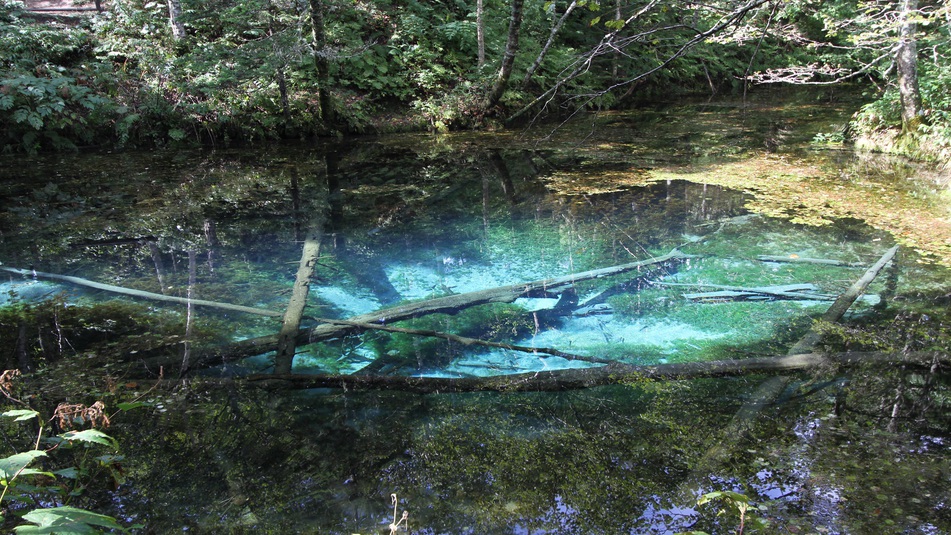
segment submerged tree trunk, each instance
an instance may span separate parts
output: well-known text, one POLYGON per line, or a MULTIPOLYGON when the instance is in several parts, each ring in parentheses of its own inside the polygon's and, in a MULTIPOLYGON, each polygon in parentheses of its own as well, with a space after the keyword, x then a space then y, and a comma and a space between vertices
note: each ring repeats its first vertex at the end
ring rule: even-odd
POLYGON ((274 374, 281 374, 291 373, 296 347, 296 342, 301 320, 309 292, 310 280, 314 273, 314 269, 320 252, 320 244, 321 234, 319 225, 315 225, 311 233, 305 240, 291 298, 283 319, 282 326, 278 337, 277 352, 274 359, 274 374))
MULTIPOLYGON (((697 466, 694 472, 705 473, 711 471, 717 466, 723 463, 735 449, 739 441, 749 432, 762 410, 771 404, 782 395, 791 380, 789 376, 778 376, 762 382, 734 416, 730 423, 715 439, 697 466)), ((898 250, 898 245, 890 249, 855 282, 847 291, 840 295, 820 319, 826 322, 838 322, 845 313, 877 276, 881 269, 891 261, 898 250)), ((820 333, 812 326, 809 331, 788 351, 786 359, 794 360, 798 356, 805 356, 811 352, 820 339, 820 333)))
POLYGON ((900 19, 900 29, 899 42, 896 55, 896 65, 897 69, 902 121, 902 135, 914 135, 921 124, 923 112, 917 72, 917 42, 915 34, 917 30, 915 19, 918 14, 918 0, 902 0, 900 19))
POLYGON ((523 6, 524 0, 512 0, 507 42, 504 54, 500 68, 494 84, 484 104, 484 109, 489 110, 498 104, 507 87, 513 68, 515 59, 519 45, 519 35, 523 13, 523 6))
MULTIPOLYGON (((674 249, 669 253, 652 259, 594 270, 548 279, 441 297, 380 310, 342 320, 313 319, 324 322, 311 329, 297 333, 297 345, 342 337, 366 329, 369 324, 387 324, 436 313, 454 314, 470 307, 493 303, 510 303, 521 297, 554 296, 572 287, 575 283, 623 274, 633 271, 641 272, 674 262, 679 262, 692 257, 674 249)), ((277 336, 264 336, 202 351, 201 357, 193 356, 192 367, 216 365, 224 361, 232 361, 273 351, 277 344, 277 336)), ((173 364, 162 358, 141 360, 146 370, 173 364)), ((248 307, 240 307, 251 313, 259 314, 268 312, 248 307)), ((159 298, 166 297, 152 294, 159 298)), ((57 276, 61 281, 63 276, 57 276)))

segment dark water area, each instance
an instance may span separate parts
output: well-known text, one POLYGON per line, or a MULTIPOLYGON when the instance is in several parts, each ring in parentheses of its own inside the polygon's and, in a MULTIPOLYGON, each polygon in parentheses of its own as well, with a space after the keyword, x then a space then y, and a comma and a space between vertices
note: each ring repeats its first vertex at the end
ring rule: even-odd
MULTIPOLYGON (((687 180, 636 180, 660 167, 739 161, 762 150, 833 166, 848 158, 846 150, 818 152, 808 143, 817 132, 841 125, 843 109, 820 100, 739 108, 735 103, 705 103, 603 116, 545 136, 521 133, 395 136, 235 149, 70 154, 0 160, 0 267, 27 269, 27 275, 0 272, 0 310, 51 308, 59 321, 25 337, 9 314, 0 318, 7 369, 28 362, 63 386, 72 403, 145 401, 146 405, 117 413, 107 432, 119 440, 124 470, 112 489, 89 486, 85 506, 155 533, 387 533, 405 509, 411 533, 733 533, 740 521, 728 498, 697 506, 701 494, 728 490, 750 501, 744 520, 749 533, 951 533, 947 375, 935 370, 825 369, 790 374, 783 382, 762 375, 657 381, 631 379, 623 384, 559 392, 406 393, 338 389, 272 390, 244 382, 243 375, 272 371, 270 352, 192 368, 177 381, 183 363, 206 348, 277 333, 281 318, 150 300, 29 274, 32 269, 168 296, 228 303, 280 313, 286 308, 306 237, 319 233, 321 246, 305 313, 314 317, 345 319, 404 304, 575 274, 655 258, 676 249, 690 258, 612 277, 578 281, 570 298, 550 292, 396 322, 396 327, 443 332, 493 342, 492 346, 376 330, 331 337, 297 348, 294 373, 475 378, 602 366, 589 358, 652 365, 783 355, 848 287, 895 242, 889 234, 849 217, 816 227, 750 211, 751 193, 687 180), (501 346, 552 348, 584 358, 565 358, 501 346), (39 339, 27 357, 15 347, 39 339)), ((910 349, 930 349, 924 338, 940 336, 941 291, 947 292, 947 271, 922 264, 909 252, 878 278, 841 321, 854 327, 888 320, 910 349)))

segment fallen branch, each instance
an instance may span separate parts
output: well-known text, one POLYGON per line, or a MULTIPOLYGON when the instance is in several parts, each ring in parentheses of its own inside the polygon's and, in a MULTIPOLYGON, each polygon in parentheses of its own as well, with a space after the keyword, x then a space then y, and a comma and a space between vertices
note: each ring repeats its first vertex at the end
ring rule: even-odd
POLYGON ((489 391, 505 392, 540 391, 565 391, 617 384, 628 384, 648 380, 676 380, 761 374, 786 373, 825 366, 849 367, 866 364, 931 367, 936 362, 946 365, 951 364, 951 355, 945 352, 916 352, 909 354, 882 352, 849 353, 826 355, 815 353, 737 360, 664 364, 644 366, 616 363, 600 367, 555 370, 486 377, 447 378, 441 377, 322 375, 287 374, 283 375, 264 374, 245 377, 248 384, 269 389, 337 388, 347 390, 396 390, 423 394, 489 391))

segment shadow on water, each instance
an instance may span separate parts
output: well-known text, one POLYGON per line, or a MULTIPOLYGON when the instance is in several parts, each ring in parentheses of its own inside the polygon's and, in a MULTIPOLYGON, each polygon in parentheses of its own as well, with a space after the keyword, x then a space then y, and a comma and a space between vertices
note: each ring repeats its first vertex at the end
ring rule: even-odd
MULTIPOLYGON (((317 227, 323 239, 307 310, 312 316, 346 318, 401 304, 578 273, 660 256, 677 247, 692 258, 622 276, 577 282, 569 299, 557 292, 415 318, 397 324, 516 346, 541 347, 633 364, 660 364, 783 354, 891 242, 890 235, 852 218, 812 227, 749 212, 750 194, 691 180, 644 180, 655 166, 701 165, 765 150, 795 158, 818 118, 802 123, 767 106, 757 111, 699 106, 603 116, 600 137, 580 151, 556 138, 546 146, 508 134, 381 137, 324 146, 281 146, 261 150, 60 155, 1 171, 0 260, 7 266, 76 276, 160 294, 284 311, 305 237, 317 227)), ((26 362, 64 383, 64 391, 82 397, 95 367, 97 389, 110 404, 145 395, 150 405, 117 416, 112 430, 126 455, 125 478, 115 490, 88 491, 98 510, 146 524, 143 532, 381 533, 392 520, 394 492, 413 533, 732 533, 740 519, 727 500, 696 506, 702 493, 730 490, 750 499, 747 528, 779 533, 909 532, 949 533, 946 417, 947 376, 917 371, 833 370, 794 374, 777 399, 738 436, 722 461, 711 467, 703 460, 759 386, 762 376, 664 381, 631 379, 619 385, 567 392, 439 394, 318 390, 279 393, 248 386, 238 375, 271 369, 268 354, 243 359, 152 390, 144 368, 176 370, 185 346, 200 348, 276 333, 280 319, 144 301, 3 273, 0 325, 9 368, 26 362), (70 343, 53 345, 51 335, 24 336, 25 317, 70 343)), ((380 373, 434 377, 482 377, 598 364, 411 334, 373 331, 301 346, 293 364, 297 373, 380 373)), ((902 260, 902 274, 877 280, 844 320, 852 327, 896 316, 895 331, 939 337, 944 319, 929 300, 947 286, 946 273, 902 260)), ((919 337, 908 350, 929 348, 919 337)))

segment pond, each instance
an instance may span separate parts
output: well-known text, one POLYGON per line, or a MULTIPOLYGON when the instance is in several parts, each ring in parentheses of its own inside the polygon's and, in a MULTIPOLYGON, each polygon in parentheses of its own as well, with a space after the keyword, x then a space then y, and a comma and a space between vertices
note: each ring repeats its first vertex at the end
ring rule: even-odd
POLYGON ((42 370, 30 385, 47 404, 104 402, 117 410, 108 433, 119 440, 123 466, 99 472, 82 497, 84 505, 151 533, 388 533, 391 522, 414 533, 733 533, 741 522, 735 506, 750 503, 742 521, 750 533, 950 533, 948 375, 938 367, 823 367, 776 376, 752 373, 654 380, 639 375, 609 376, 588 389, 557 384, 571 369, 596 374, 610 361, 639 367, 785 356, 840 295, 897 242, 902 249, 835 326, 823 329, 831 349, 922 352, 947 339, 948 250, 946 193, 939 182, 908 178, 923 169, 899 160, 851 153, 846 147, 811 144, 816 134, 842 128, 851 104, 823 98, 768 94, 748 102, 693 103, 581 117, 562 128, 476 134, 390 136, 227 149, 67 154, 31 159, 4 157, 0 178, 1 335, 8 368, 42 370), (292 371, 297 375, 362 378, 367 386, 291 388, 262 378, 274 370, 273 346, 307 242, 320 242, 292 371), (549 386, 481 388, 502 377, 525 383, 552 376, 549 386), (729 490, 706 504, 696 505, 701 494, 729 490))

